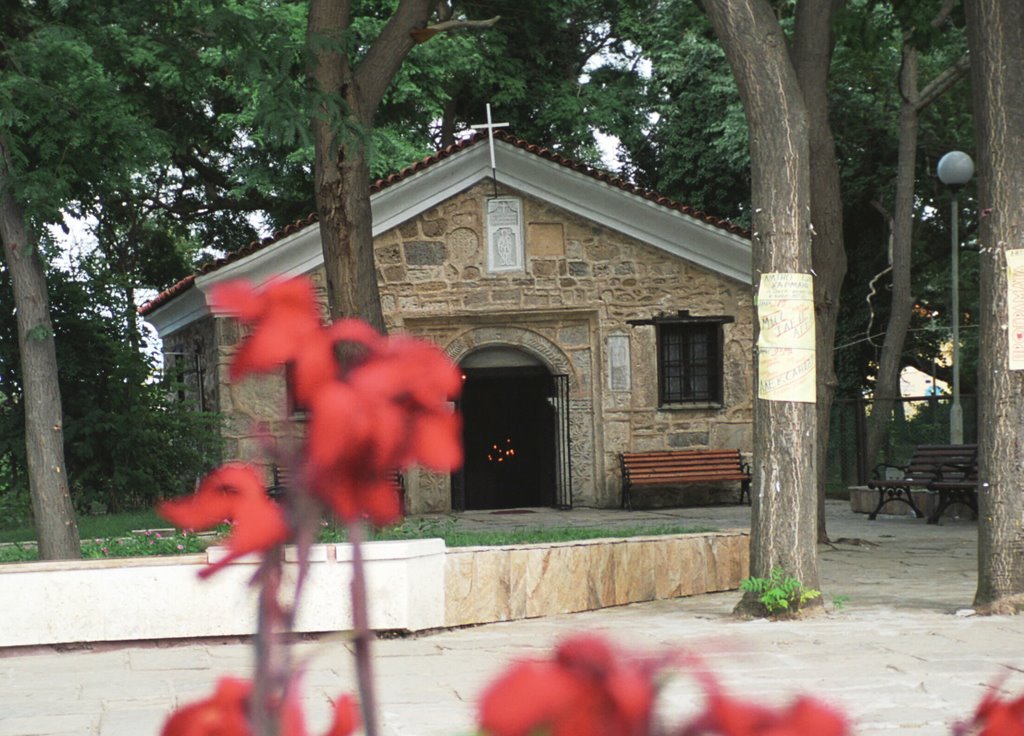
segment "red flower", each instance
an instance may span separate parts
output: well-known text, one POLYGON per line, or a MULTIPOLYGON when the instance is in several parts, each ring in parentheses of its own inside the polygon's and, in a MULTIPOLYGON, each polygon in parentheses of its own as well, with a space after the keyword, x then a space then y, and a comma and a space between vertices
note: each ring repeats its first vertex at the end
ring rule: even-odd
POLYGON ((439 349, 426 342, 401 337, 385 339, 375 333, 369 334, 346 321, 331 328, 332 337, 342 336, 355 356, 341 369, 339 379, 322 385, 310 402, 308 453, 311 487, 342 519, 349 520, 365 515, 378 525, 397 520, 400 510, 393 479, 394 471, 417 463, 438 471, 451 471, 461 463, 460 421, 448 403, 461 389, 461 375, 439 349))
POLYGON ((393 473, 415 463, 445 473, 461 465, 461 423, 449 404, 461 390, 461 374, 440 350, 429 343, 405 337, 385 338, 359 319, 345 319, 325 328, 321 323, 313 288, 308 278, 272 281, 259 290, 242 281, 216 285, 210 297, 214 310, 233 314, 252 328, 231 363, 231 379, 289 364, 292 391, 297 403, 309 410, 306 480, 311 490, 345 521, 365 517, 380 525, 395 521, 401 513, 393 473))
POLYGON ((205 478, 194 495, 161 503, 158 508, 159 514, 180 528, 203 530, 212 528, 229 519, 233 524, 227 543, 230 553, 226 558, 204 570, 201 575, 206 576, 240 556, 270 548, 285 541, 289 531, 281 508, 267 496, 266 489, 256 469, 241 463, 231 463, 218 468, 205 478))
POLYGON ((487 689, 481 698, 479 720, 482 731, 490 736, 527 736, 540 732, 554 736, 642 736, 648 733, 656 690, 653 680, 659 667, 643 660, 624 658, 597 636, 583 635, 566 641, 558 647, 554 660, 522 662, 513 666, 487 689))
MULTIPOLYGON (((252 682, 230 678, 223 678, 218 684, 216 691, 211 697, 183 707, 171 715, 161 732, 161 736, 250 736, 251 730, 248 719, 248 702, 252 692, 252 682)), ((296 690, 292 687, 288 691, 278 713, 281 736, 306 736, 305 722, 296 690)), ((359 726, 358 709, 353 698, 347 694, 336 700, 334 722, 325 736, 351 736, 359 726)))
POLYGON ((251 683, 231 678, 225 678, 220 681, 214 694, 209 698, 186 706, 173 713, 163 727, 161 736, 247 736, 250 732, 246 713, 247 703, 251 690, 251 683))
POLYGON ((355 699, 350 695, 345 694, 337 699, 334 704, 334 716, 332 725, 325 736, 349 736, 355 733, 360 724, 359 709, 355 699))
POLYGON ((703 714, 681 732, 680 736, 846 736, 850 729, 844 717, 832 708, 811 698, 800 697, 785 709, 777 710, 747 703, 724 694, 713 680, 706 676, 706 687, 709 696, 707 706, 703 714))
POLYGON ((216 312, 233 315, 242 323, 252 327, 251 333, 243 340, 230 365, 230 378, 235 381, 248 374, 272 371, 294 359, 322 330, 321 316, 311 281, 307 279, 272 280, 259 289, 244 281, 234 281, 217 284, 212 288, 210 296, 211 308, 216 312))
POLYGON ((1024 732, 1024 696, 1020 696, 1016 700, 1006 701, 1000 700, 994 691, 989 691, 980 703, 972 721, 966 725, 960 724, 955 732, 960 733, 971 733, 977 736, 1021 736, 1024 732))

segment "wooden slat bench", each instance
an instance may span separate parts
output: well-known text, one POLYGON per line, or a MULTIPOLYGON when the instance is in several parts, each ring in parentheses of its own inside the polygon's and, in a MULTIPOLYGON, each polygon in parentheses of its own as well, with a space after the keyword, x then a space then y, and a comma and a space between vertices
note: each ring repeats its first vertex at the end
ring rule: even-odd
MULTIPOLYGON (((287 467, 275 464, 271 466, 272 478, 272 484, 267 488, 267 493, 271 498, 280 499, 287 490, 290 479, 289 471, 287 467)), ((399 496, 400 505, 402 516, 406 516, 406 495, 403 475, 398 471, 393 472, 393 481, 399 496)))
POLYGON ((741 482, 739 503, 750 499, 750 477, 749 466, 745 463, 739 450, 679 450, 675 451, 629 452, 620 454, 622 478, 622 507, 632 510, 632 489, 636 486, 684 486, 698 483, 741 482))
POLYGON ((928 520, 930 524, 937 523, 947 508, 954 503, 966 503, 977 515, 977 445, 920 445, 915 448, 908 462, 904 465, 881 464, 875 468, 875 478, 868 481, 868 488, 879 491, 879 499, 875 509, 867 517, 873 521, 883 506, 890 501, 899 501, 909 506, 918 519, 924 517, 913 498, 913 491, 938 493, 938 502, 928 520), (884 477, 885 470, 898 470, 901 477, 884 477))
POLYGON ((949 506, 959 503, 968 506, 972 510, 974 518, 977 519, 978 511, 977 497, 978 473, 976 453, 974 460, 967 464, 947 463, 940 467, 940 477, 929 486, 929 491, 938 493, 938 502, 928 520, 928 524, 936 524, 949 506))

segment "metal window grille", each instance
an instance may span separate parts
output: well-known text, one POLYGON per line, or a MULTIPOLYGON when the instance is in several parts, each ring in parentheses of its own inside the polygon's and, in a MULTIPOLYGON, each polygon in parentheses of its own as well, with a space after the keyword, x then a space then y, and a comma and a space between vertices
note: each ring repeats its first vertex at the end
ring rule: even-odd
POLYGON ((659 400, 661 404, 667 404, 700 401, 720 402, 722 398, 722 332, 720 323, 665 323, 658 325, 659 385, 659 400))

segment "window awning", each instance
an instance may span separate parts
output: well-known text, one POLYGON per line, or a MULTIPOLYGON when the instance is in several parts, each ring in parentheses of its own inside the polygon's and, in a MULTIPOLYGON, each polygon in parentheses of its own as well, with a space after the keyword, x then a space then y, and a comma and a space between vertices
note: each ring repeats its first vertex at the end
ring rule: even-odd
POLYGON ((695 316, 690 314, 689 310, 680 310, 674 315, 660 315, 645 319, 627 320, 627 324, 634 326, 679 324, 722 324, 733 323, 736 319, 732 316, 727 315, 707 316, 695 316))

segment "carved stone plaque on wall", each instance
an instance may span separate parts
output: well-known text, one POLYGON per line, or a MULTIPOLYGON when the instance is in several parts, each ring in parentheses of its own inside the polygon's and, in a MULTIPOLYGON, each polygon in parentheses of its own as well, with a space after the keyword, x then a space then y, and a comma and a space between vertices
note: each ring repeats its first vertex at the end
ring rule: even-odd
POLYGON ((488 271, 496 272, 520 270, 524 268, 523 245, 522 204, 519 199, 505 197, 487 200, 488 271))
POLYGON ((631 389, 630 355, 629 336, 622 334, 612 334, 607 338, 608 352, 608 365, 609 387, 611 391, 627 391, 631 389))

